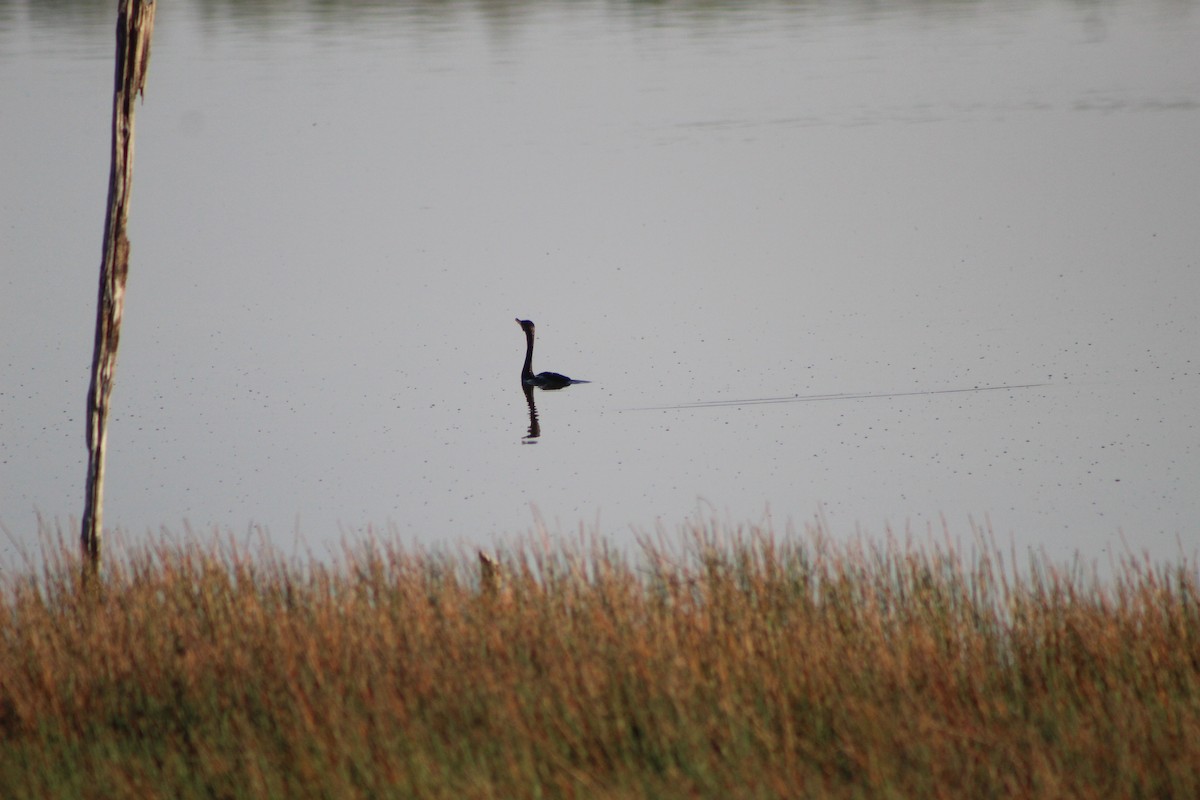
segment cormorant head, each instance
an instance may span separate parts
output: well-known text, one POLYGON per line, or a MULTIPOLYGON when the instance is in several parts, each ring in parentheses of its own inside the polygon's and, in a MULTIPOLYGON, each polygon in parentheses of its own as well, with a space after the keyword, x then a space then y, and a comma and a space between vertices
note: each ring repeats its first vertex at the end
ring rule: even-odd
POLYGON ((516 320, 522 328, 524 330, 528 332, 534 330, 534 323, 529 320, 522 320, 518 318, 516 320))

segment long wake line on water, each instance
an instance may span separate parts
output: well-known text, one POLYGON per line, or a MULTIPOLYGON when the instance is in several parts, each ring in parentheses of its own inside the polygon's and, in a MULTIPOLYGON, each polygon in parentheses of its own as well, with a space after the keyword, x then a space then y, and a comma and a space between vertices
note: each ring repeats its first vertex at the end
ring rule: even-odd
POLYGON ((1029 384, 985 386, 959 388, 889 392, 840 393, 809 395, 795 395, 774 397, 703 401, 671 405, 629 408, 620 411, 629 411, 669 410, 786 403, 889 398, 975 392, 1037 388, 1052 385, 1049 383, 1033 383, 1029 384))

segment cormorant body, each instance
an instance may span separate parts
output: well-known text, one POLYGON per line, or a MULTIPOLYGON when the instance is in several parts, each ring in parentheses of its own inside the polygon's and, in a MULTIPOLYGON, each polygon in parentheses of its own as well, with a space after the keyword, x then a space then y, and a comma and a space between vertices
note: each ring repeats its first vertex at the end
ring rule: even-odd
POLYGON ((515 319, 524 331, 526 338, 526 353, 521 375, 522 385, 537 387, 546 390, 554 390, 563 388, 572 384, 586 383, 590 381, 572 379, 562 374, 551 372, 542 372, 534 375, 532 368, 532 361, 535 332, 535 325, 531 320, 515 319))

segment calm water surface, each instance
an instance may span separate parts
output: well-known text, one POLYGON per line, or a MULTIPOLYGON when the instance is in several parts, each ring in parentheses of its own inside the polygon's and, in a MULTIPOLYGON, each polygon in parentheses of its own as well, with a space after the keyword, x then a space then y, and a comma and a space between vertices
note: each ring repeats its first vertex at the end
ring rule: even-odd
MULTIPOLYGON (((969 541, 971 522, 989 521, 1001 541, 1103 561, 1126 545, 1167 559, 1200 543, 1200 146, 1200 4, 1180 0, 836 3, 423 2, 322 4, 194 1, 161 4, 145 101, 139 108, 130 279, 109 445, 106 522, 133 538, 160 527, 269 532, 285 548, 298 537, 318 551, 370 526, 425 543, 487 543, 530 530, 538 512, 552 531, 596 530, 616 538, 699 515, 782 526, 823 513, 834 534, 942 527, 969 541), (528 440, 529 410, 518 380, 524 344, 515 316, 538 323, 536 367, 594 382, 536 396, 541 437, 528 440)), ((82 509, 84 418, 108 165, 114 22, 109 3, 0 2, 0 518, 4 558, 35 538, 37 513, 69 526, 82 509)))

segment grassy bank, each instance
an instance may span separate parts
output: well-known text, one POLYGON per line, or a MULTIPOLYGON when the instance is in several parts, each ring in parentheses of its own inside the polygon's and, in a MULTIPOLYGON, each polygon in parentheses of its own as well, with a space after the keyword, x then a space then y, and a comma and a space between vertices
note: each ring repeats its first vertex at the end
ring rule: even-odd
POLYGON ((1016 574, 993 553, 967 559, 945 548, 900 543, 837 545, 816 533, 785 537, 754 531, 728 535, 701 529, 624 557, 600 540, 583 545, 520 544, 500 554, 494 570, 469 557, 370 542, 354 544, 336 564, 171 540, 109 557, 101 586, 80 586, 78 564, 60 551, 42 573, 0 578, 0 786, 5 797, 405 797, 490 798, 559 797, 1200 797, 1200 587, 1194 565, 1163 567, 1127 562, 1102 586, 1075 570, 1034 559, 1016 574))

